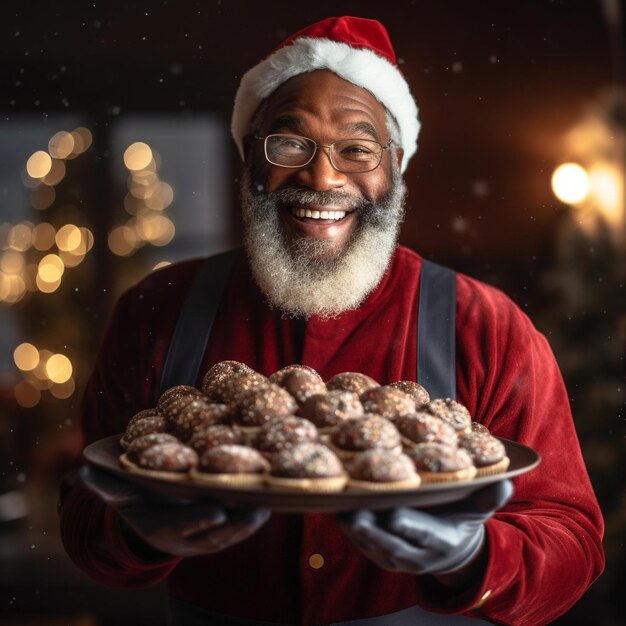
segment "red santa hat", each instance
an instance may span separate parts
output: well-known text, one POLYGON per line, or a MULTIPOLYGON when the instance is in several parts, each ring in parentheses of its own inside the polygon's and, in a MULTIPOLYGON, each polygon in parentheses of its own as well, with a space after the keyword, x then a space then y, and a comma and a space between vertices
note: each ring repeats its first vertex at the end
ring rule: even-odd
POLYGON ((375 20, 356 17, 335 17, 320 21, 297 32, 281 42, 269 56, 248 71, 242 78, 235 100, 231 124, 231 131, 240 153, 244 158, 243 139, 248 132, 251 120, 260 103, 269 96, 282 84, 291 78, 300 74, 317 70, 328 69, 344 79, 369 91, 394 117, 400 129, 400 142, 404 152, 402 167, 403 173, 416 148, 420 125, 417 116, 418 111, 408 85, 398 67, 397 60, 386 29, 381 23, 375 20))

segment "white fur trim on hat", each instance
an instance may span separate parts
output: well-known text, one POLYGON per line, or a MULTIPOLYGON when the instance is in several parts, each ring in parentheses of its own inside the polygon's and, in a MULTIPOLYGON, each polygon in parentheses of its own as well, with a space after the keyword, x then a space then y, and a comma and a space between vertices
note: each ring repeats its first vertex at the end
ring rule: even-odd
POLYGON ((369 91, 392 115, 398 123, 403 151, 402 172, 406 170, 408 162, 416 151, 419 129, 418 110, 407 83, 399 70, 388 61, 371 50, 353 47, 347 44, 320 38, 301 38, 288 45, 277 50, 264 60, 249 70, 243 77, 236 95, 231 123, 231 131, 242 158, 244 159, 243 138, 249 131, 249 124, 260 103, 269 96, 283 83, 295 76, 316 70, 327 69, 344 79, 369 91))

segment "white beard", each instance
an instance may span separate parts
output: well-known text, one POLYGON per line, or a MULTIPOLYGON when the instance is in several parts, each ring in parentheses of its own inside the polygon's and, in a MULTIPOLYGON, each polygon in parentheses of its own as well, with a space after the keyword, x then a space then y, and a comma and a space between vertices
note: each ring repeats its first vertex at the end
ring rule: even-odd
POLYGON ((249 168, 246 168, 242 188, 242 210, 244 225, 244 243, 255 281, 266 296, 270 306, 278 308, 290 316, 333 318, 344 312, 358 308, 380 282, 387 269, 396 246, 400 226, 404 216, 405 185, 398 170, 394 168, 390 191, 376 204, 333 191, 321 192, 295 188, 266 193, 252 181, 249 168), (291 243, 287 243, 279 215, 282 206, 291 202, 325 204, 348 209, 356 207, 358 225, 343 251, 336 251, 334 242, 303 237, 291 243))

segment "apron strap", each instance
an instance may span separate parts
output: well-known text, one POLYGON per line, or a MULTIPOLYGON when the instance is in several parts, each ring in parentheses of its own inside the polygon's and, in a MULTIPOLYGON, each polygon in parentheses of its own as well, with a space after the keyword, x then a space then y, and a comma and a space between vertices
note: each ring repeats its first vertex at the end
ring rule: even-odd
POLYGON ((235 250, 209 257, 194 277, 180 312, 165 360, 161 381, 161 393, 171 387, 182 384, 194 385, 197 379, 210 334, 223 293, 239 251, 235 250))
MULTIPOLYGON (((455 342, 456 275, 453 271, 423 259, 418 307, 417 352, 417 379, 429 392, 433 398, 456 397, 455 342)), ((182 307, 166 357, 161 384, 161 391, 178 384, 192 384, 196 381, 219 304, 239 251, 232 251, 208 258, 194 279, 182 307)), ((338 623, 334 626, 404 626, 409 624, 442 625, 489 624, 485 621, 458 615, 445 615, 433 614, 416 606, 394 613, 377 617, 338 623)), ((177 626, 203 626, 210 623, 234 626, 271 626, 268 622, 249 620, 219 614, 170 598, 170 613, 168 623, 177 626)))
POLYGON ((424 386, 432 398, 449 398, 456 399, 456 358, 455 341, 456 295, 456 275, 454 271, 424 259, 422 265, 419 294, 417 329, 417 382, 424 386))

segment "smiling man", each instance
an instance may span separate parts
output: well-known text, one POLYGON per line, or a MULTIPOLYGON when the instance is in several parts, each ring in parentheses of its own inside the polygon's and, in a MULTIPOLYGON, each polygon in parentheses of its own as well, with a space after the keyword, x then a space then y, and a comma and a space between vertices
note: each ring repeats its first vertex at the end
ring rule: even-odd
POLYGON ((182 503, 158 501, 136 486, 89 468, 65 482, 60 505, 62 536, 70 557, 97 581, 110 586, 141 587, 167 581, 171 607, 170 623, 176 626, 282 624, 350 624, 366 626, 495 623, 527 625, 548 623, 568 610, 603 570, 602 518, 585 469, 563 382, 548 343, 519 308, 497 289, 430 263, 396 242, 406 203, 403 175, 415 150, 418 132, 417 109, 383 26, 374 20, 348 17, 323 20, 293 35, 243 77, 235 102, 231 131, 244 161, 242 192, 245 253, 180 263, 153 273, 121 298, 104 340, 84 399, 83 428, 86 443, 123 432, 133 414, 155 405, 162 391, 178 383, 200 386, 205 372, 221 360, 237 360, 266 375, 295 362, 315 368, 325 381, 340 372, 362 372, 382 384, 419 380, 435 398, 457 398, 492 434, 533 447, 543 457, 540 468, 515 479, 515 494, 510 480, 498 480, 444 509, 393 508, 379 513, 365 509, 334 515, 315 512, 299 515, 232 509, 212 500, 182 503))
POLYGON ((272 304, 291 314, 333 316, 357 307, 380 282, 394 251, 403 214, 405 188, 400 172, 403 150, 399 143, 397 125, 371 93, 350 83, 327 70, 318 70, 289 79, 267 100, 247 137, 247 158, 242 196, 246 246, 255 278, 272 304))

